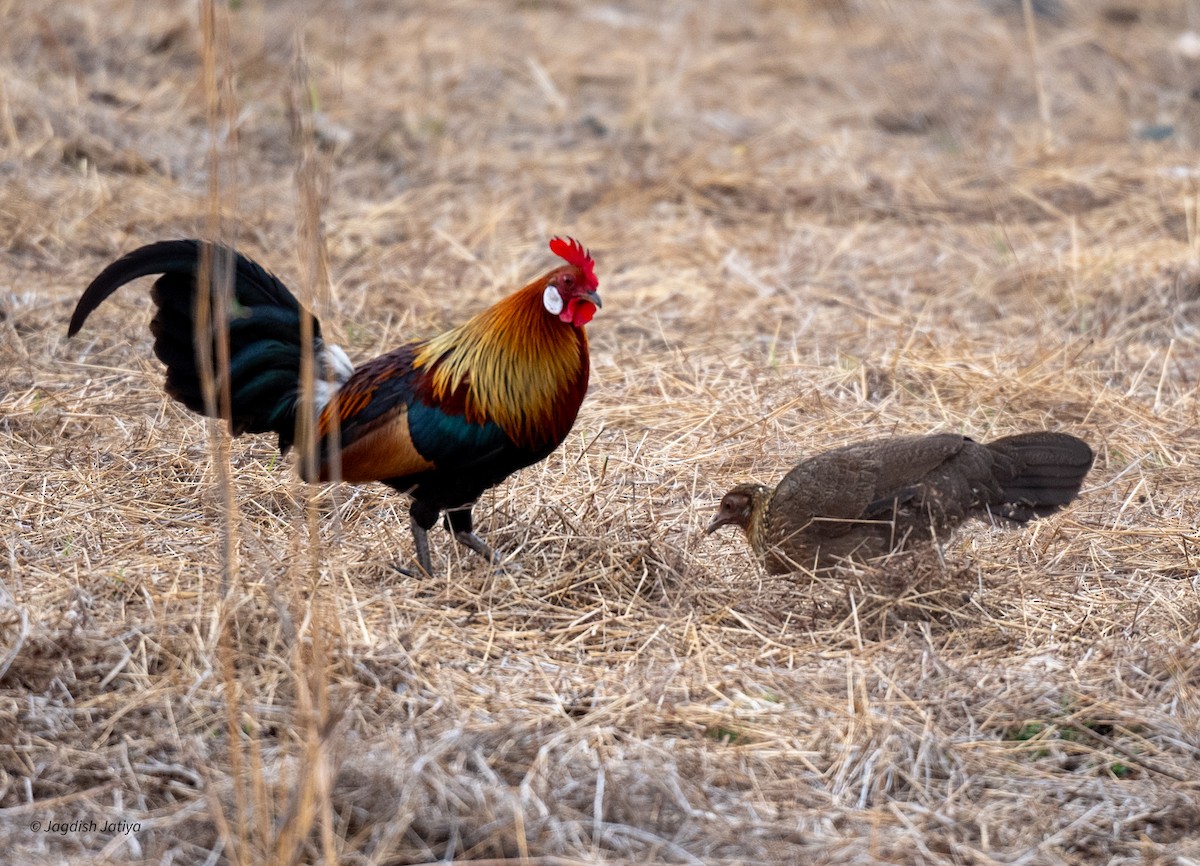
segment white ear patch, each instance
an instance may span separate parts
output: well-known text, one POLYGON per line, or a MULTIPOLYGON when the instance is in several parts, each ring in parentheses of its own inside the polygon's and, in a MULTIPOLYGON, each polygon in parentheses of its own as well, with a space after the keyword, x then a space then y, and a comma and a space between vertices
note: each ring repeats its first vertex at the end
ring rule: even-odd
POLYGON ((553 315, 557 315, 561 313, 564 307, 564 303, 560 294, 554 285, 548 285, 544 291, 543 296, 543 303, 546 310, 553 315))

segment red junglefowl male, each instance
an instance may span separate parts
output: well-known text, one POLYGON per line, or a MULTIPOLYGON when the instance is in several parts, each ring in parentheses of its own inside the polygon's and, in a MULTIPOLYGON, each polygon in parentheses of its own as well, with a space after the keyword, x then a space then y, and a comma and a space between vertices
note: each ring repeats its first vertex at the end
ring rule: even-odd
MULTIPOLYGON (((497 554, 473 531, 472 506, 480 495, 516 471, 543 460, 565 440, 589 385, 589 350, 584 328, 601 304, 592 256, 575 240, 554 238, 549 249, 566 262, 453 329, 429 339, 411 342, 354 369, 342 349, 325 343, 315 317, 311 325, 320 469, 305 480, 380 481, 411 497, 410 516, 418 566, 426 575, 432 572, 427 534, 442 513, 456 540, 495 563, 497 554)), ((230 416, 233 434, 275 431, 283 454, 297 440, 301 398, 302 316, 310 315, 278 279, 250 259, 227 248, 213 246, 213 273, 225 266, 233 273, 231 310, 228 321, 230 416)), ((142 276, 161 275, 153 285, 155 354, 167 366, 165 391, 193 411, 207 415, 196 348, 205 338, 216 347, 215 333, 197 334, 197 288, 203 244, 195 239, 154 243, 133 251, 105 268, 85 290, 71 318, 68 336, 78 332, 91 312, 119 287, 142 276)))
POLYGON ((1008 436, 983 445, 959 434, 946 433, 870 440, 830 450, 798 463, 773 490, 761 484, 739 484, 725 494, 707 533, 729 524, 739 526, 771 575, 805 569, 825 572, 844 560, 861 562, 945 538, 968 517, 994 518, 1018 524, 1049 514, 1074 500, 1093 461, 1093 452, 1085 442, 1069 434, 1040 431, 1008 436))

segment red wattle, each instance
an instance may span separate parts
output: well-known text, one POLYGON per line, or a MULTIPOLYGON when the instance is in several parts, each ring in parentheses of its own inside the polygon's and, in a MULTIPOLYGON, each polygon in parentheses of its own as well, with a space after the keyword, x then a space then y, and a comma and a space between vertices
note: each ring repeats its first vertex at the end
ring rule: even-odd
POLYGON ((564 322, 571 324, 576 327, 582 327, 592 320, 596 311, 596 306, 589 301, 577 298, 572 298, 559 317, 564 322))

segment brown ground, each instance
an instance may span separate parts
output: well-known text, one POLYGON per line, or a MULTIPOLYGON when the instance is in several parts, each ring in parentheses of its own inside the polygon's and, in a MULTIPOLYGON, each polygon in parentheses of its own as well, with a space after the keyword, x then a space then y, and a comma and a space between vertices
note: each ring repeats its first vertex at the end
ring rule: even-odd
POLYGON ((207 83, 197 2, 36 3, 0 5, 0 504, 0 858, 10 863, 416 863, 454 859, 539 863, 1195 864, 1200 861, 1200 682, 1197 383, 1200 372, 1200 64, 1195 3, 1034 1, 1036 53, 1018 0, 851 0, 574 3, 563 0, 236 3, 218 15, 214 83, 207 83), (229 487, 221 432, 165 399, 147 333, 148 284, 127 288, 68 343, 64 326, 80 290, 107 261, 145 241, 213 232, 213 201, 221 205, 220 232, 283 276, 357 360, 456 322, 550 265, 547 237, 572 233, 595 253, 606 306, 592 325, 594 382, 571 439, 553 456, 482 499, 480 528, 518 567, 499 575, 434 532, 436 579, 403 579, 384 564, 412 556, 404 500, 381 487, 305 488, 264 436, 233 441, 229 487), (862 436, 959 430, 981 439, 1044 426, 1086 437, 1098 459, 1077 505, 1022 532, 971 526, 941 553, 827 582, 764 578, 737 537, 700 535, 722 490, 739 479, 775 480, 802 455, 862 436), (308 274, 324 243, 333 288, 308 274), (76 820, 97 827, 46 833, 46 824, 76 820), (112 820, 139 823, 134 834, 103 829, 112 820))

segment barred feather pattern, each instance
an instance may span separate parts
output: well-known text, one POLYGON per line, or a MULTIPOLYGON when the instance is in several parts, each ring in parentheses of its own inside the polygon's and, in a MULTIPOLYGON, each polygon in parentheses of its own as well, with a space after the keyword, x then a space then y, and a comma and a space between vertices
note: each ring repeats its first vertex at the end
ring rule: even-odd
POLYGON ((771 500, 774 492, 767 486, 759 484, 745 484, 738 487, 749 495, 752 503, 749 522, 744 531, 752 549, 761 557, 765 557, 768 552, 766 529, 769 520, 771 500))

